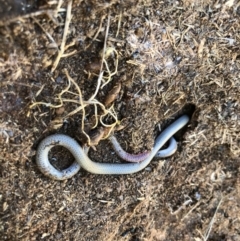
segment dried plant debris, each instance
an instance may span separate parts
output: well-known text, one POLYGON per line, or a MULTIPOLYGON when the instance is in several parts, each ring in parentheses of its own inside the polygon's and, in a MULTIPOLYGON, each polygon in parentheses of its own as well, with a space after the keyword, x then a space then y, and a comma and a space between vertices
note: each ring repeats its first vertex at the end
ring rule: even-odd
POLYGON ((109 92, 105 98, 104 104, 106 105, 104 106, 108 106, 114 102, 118 96, 121 89, 121 83, 116 83, 118 84, 115 84, 111 90, 109 92))
POLYGON ((89 145, 91 146, 95 146, 99 144, 99 143, 103 138, 105 131, 104 133, 104 128, 102 127, 98 127, 100 128, 97 128, 93 130, 91 130, 90 134, 89 132, 90 141, 89 145))
MULTIPOLYGON (((240 136, 240 73, 239 40, 240 6, 239 1, 184 0, 180 1, 128 0, 48 1, 2 1, 0 5, 1 14, 0 39, 0 190, 0 240, 113 240, 184 241, 239 240, 240 184, 239 172, 240 136), (153 147, 155 137, 176 118, 183 114, 192 114, 190 106, 195 106, 195 111, 187 128, 175 136, 178 140, 178 150, 173 156, 162 160, 153 160, 149 166, 139 173, 121 176, 93 175, 82 170, 70 180, 58 182, 49 179, 41 174, 35 163, 36 148, 42 139, 52 133, 61 133, 72 136, 81 144, 92 144, 96 151, 89 150, 88 156, 96 162, 121 163, 107 138, 113 132, 123 148, 130 153, 140 153, 153 147), (17 2, 17 8, 5 8, 17 2)), ((61 147, 56 159, 63 164, 69 163, 72 157, 61 147)))

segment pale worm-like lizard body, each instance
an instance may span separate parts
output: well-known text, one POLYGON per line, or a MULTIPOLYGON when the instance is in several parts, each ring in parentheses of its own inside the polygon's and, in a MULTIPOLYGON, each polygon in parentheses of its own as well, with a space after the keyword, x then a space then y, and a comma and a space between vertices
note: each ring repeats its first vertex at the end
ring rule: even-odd
POLYGON ((53 179, 60 180, 64 180, 69 178, 76 174, 79 170, 80 166, 86 170, 92 173, 97 174, 108 174, 112 175, 127 174, 131 174, 140 171, 146 167, 161 148, 175 133, 187 124, 189 120, 188 116, 184 115, 178 119, 174 122, 168 127, 156 138, 154 146, 147 158, 141 162, 137 163, 126 163, 122 164, 106 163, 100 163, 92 161, 87 155, 82 147, 72 138, 68 136, 60 134, 56 134, 49 136, 43 140, 38 147, 36 157, 36 161, 39 168, 43 173, 53 179), (48 154, 52 147, 57 145, 63 146, 68 149, 72 154, 76 161, 68 168, 64 170, 60 171, 53 167, 49 161, 48 154))

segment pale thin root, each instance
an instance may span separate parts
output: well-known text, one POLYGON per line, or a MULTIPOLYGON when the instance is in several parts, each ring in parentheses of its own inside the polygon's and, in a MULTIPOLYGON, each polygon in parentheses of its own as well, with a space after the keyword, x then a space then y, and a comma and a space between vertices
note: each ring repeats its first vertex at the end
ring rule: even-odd
POLYGON ((67 102, 72 103, 79 104, 79 100, 75 100, 71 99, 62 98, 63 102, 67 102))
POLYGON ((102 76, 103 78, 103 73, 102 71, 99 75, 97 83, 97 86, 94 94, 90 97, 88 101, 89 101, 93 100, 96 96, 99 90, 101 84, 102 76))
MULTIPOLYGON (((83 109, 87 106, 91 104, 95 105, 94 106, 94 112, 95 118, 96 122, 95 120, 95 124, 92 128, 92 129, 96 128, 98 124, 98 120, 97 115, 98 117, 97 110, 97 103, 89 103, 85 104, 87 103, 83 101, 84 105, 82 106, 77 107, 76 109, 67 114, 64 118, 68 118, 67 117, 75 115, 77 113, 83 109)), ((75 101, 73 101, 69 100, 69 102, 78 103, 79 105, 79 102, 75 101)))
MULTIPOLYGON (((68 102, 72 103, 79 104, 79 100, 75 100, 71 99, 62 98, 63 102, 68 102)), ((90 101, 84 101, 83 99, 84 107, 88 106, 86 105, 94 104, 92 105, 97 104, 99 103, 97 102, 92 101, 88 102, 90 101)), ((99 102, 100 105, 102 103, 100 102, 99 102)), ((81 110, 80 108, 79 111, 81 110)))
MULTIPOLYGON (((37 105, 44 105, 53 108, 58 108, 62 106, 66 102, 74 103, 80 105, 74 110, 67 114, 64 118, 71 116, 81 111, 82 111, 81 131, 87 138, 89 145, 91 141, 89 136, 84 130, 84 123, 86 114, 85 109, 88 105, 93 105, 94 107, 95 125, 91 128, 97 128, 99 121, 105 127, 109 128, 109 131, 107 135, 104 139, 108 138, 108 137, 112 131, 119 122, 116 113, 112 105, 109 109, 106 109, 105 105, 100 102, 96 99, 99 89, 105 86, 111 81, 113 76, 117 73, 118 69, 118 52, 114 49, 110 50, 115 53, 116 57, 115 64, 115 68, 114 73, 110 71, 108 64, 105 58, 106 46, 110 22, 110 14, 108 14, 108 19, 106 31, 104 44, 103 53, 100 72, 98 76, 97 85, 94 93, 87 101, 83 100, 82 92, 79 86, 72 77, 71 78, 67 70, 65 68, 64 72, 68 80, 68 86, 62 91, 58 94, 56 99, 61 102, 57 106, 50 103, 40 102, 34 103, 29 107, 32 108, 37 105), (103 122, 103 118, 108 115, 114 119, 114 123, 110 124, 106 124, 103 122), (66 92, 70 94, 75 96, 74 99, 62 98, 62 95, 66 92), (103 76, 103 70, 102 72, 103 62, 107 70, 107 76, 103 76), (72 83, 75 87, 78 93, 75 93, 69 90, 72 83), (102 109, 102 113, 99 118, 98 111, 98 105, 102 109), (102 84, 103 79, 105 79, 104 83, 102 84)), ((56 68, 61 58, 69 55, 69 54, 64 55, 64 51, 70 46, 72 46, 72 44, 66 46, 66 40, 70 22, 71 18, 72 0, 69 0, 67 7, 67 11, 65 24, 63 36, 60 49, 57 57, 52 67, 52 73, 56 68)), ((61 5, 62 4, 58 4, 58 12, 61 5)), ((97 38, 98 31, 95 36, 97 38)), ((71 54, 75 54, 74 50, 71 54)))
MULTIPOLYGON (((78 107, 74 110, 66 115, 66 117, 68 117, 73 115, 80 111, 84 108, 89 105, 96 105, 96 104, 100 105, 100 106, 102 109, 105 115, 108 113, 108 110, 106 110, 105 106, 100 102, 96 100, 91 100, 93 101, 83 101, 83 105, 82 105, 78 107)), ((74 103, 79 104, 79 101, 76 100, 64 99, 63 98, 64 102, 70 102, 74 103)))
POLYGON ((115 69, 113 73, 111 72, 108 66, 108 64, 106 60, 105 59, 104 57, 103 60, 103 61, 107 69, 109 75, 106 77, 105 76, 102 78, 106 78, 107 80, 101 87, 101 89, 106 85, 112 80, 112 76, 113 76, 117 73, 118 69, 118 52, 114 49, 112 50, 115 52, 116 56, 115 65, 115 69))
POLYGON ((43 84, 39 90, 37 92, 35 96, 37 97, 39 94, 40 96, 40 94, 44 88, 45 86, 45 84, 43 84))
POLYGON ((54 105, 50 103, 44 102, 36 102, 29 106, 30 110, 31 109, 34 107, 39 105, 43 105, 47 107, 54 108, 58 108, 62 107, 63 103, 61 102, 62 103, 58 105, 54 105))
MULTIPOLYGON (((114 108, 114 107, 113 103, 112 105, 109 109, 113 111, 114 115, 117 116, 117 114, 114 108)), ((117 120, 117 117, 116 118, 117 120)))
POLYGON ((58 12, 59 12, 61 7, 63 3, 63 0, 59 0, 58 3, 55 13, 55 17, 57 18, 58 12))
POLYGON ((199 202, 197 203, 193 206, 194 207, 190 209, 187 213, 181 220, 182 221, 187 217, 188 217, 191 212, 192 214, 192 211, 198 207, 201 203, 202 202, 199 202))
MULTIPOLYGON (((107 111, 105 114, 101 115, 100 119, 101 121, 101 123, 103 123, 102 120, 102 118, 109 114, 110 115, 115 119, 115 122, 119 122, 117 116, 113 107, 113 104, 107 111), (113 112, 111 110, 112 108, 113 112)), ((109 125, 105 124, 105 126, 110 127, 109 125)))
POLYGON ((100 20, 100 23, 97 31, 91 42, 92 43, 90 43, 86 46, 85 50, 88 49, 93 42, 94 41, 96 40, 102 28, 102 25, 104 17, 103 15, 100 20))
POLYGON ((73 92, 68 90, 67 93, 74 95, 78 97, 78 94, 77 94, 73 92))
MULTIPOLYGON (((118 124, 118 120, 117 118, 110 110, 112 107, 108 110, 106 110, 105 106, 100 102, 98 100, 94 99, 97 94, 96 90, 94 94, 89 100, 83 102, 82 95, 80 88, 74 80, 74 79, 71 78, 68 73, 66 69, 65 72, 65 73, 68 79, 73 83, 77 90, 79 94, 79 97, 80 101, 70 100, 67 101, 77 103, 81 102, 80 103, 81 106, 80 106, 73 111, 69 113, 68 113, 66 117, 73 115, 82 110, 83 114, 82 119, 82 124, 81 129, 84 134, 87 138, 88 139, 88 143, 89 145, 91 141, 89 136, 84 130, 85 109, 86 106, 93 104, 95 109, 95 118, 96 122, 93 128, 97 128, 96 127, 98 124, 97 103, 101 107, 104 113, 104 116, 108 114, 110 114, 115 120, 114 126, 117 122, 118 124)), ((101 82, 101 76, 100 76, 98 81, 98 85, 96 89, 98 90, 101 82)))
POLYGON ((105 35, 104 43, 103 52, 101 63, 100 71, 99 73, 103 72, 102 71, 103 65, 104 54, 105 55, 107 41, 109 29, 110 23, 110 13, 108 13, 108 17, 106 30, 105 35))
POLYGON ((53 64, 51 71, 52 73, 56 69, 61 58, 64 53, 65 45, 67 37, 69 27, 71 20, 71 14, 72 4, 72 0, 69 0, 67 7, 67 10, 65 24, 63 36, 60 48, 60 51, 58 51, 58 54, 56 59, 54 63, 53 64))
MULTIPOLYGON (((68 92, 69 89, 71 85, 70 81, 68 79, 68 86, 58 94, 58 98, 60 102, 60 104, 56 105, 50 104, 52 103, 42 102, 36 102, 29 106, 30 110, 31 109, 36 106, 39 105, 46 105, 44 106, 54 108, 58 108, 62 107, 63 103, 63 100, 61 96, 66 92, 68 92)), ((41 89, 42 91, 42 88, 41 89)), ((38 93, 39 95, 39 92, 38 93)))
POLYGON ((85 101, 83 99, 80 87, 78 85, 73 78, 71 78, 67 70, 65 68, 64 73, 65 73, 68 80, 68 86, 58 94, 56 99, 60 101, 60 105, 54 105, 50 103, 42 102, 38 102, 34 103, 29 107, 32 108, 38 105, 44 105, 48 107, 54 108, 58 108, 64 105, 62 104, 66 102, 72 103, 79 104, 81 105, 71 112, 67 114, 64 118, 66 118, 75 114, 79 112, 80 111, 82 111, 82 118, 81 129, 84 134, 87 138, 88 140, 88 144, 90 144, 90 138, 86 132, 84 130, 84 122, 86 114, 85 112, 85 108, 89 105, 94 105, 94 109, 95 109, 94 113, 96 122, 95 121, 95 125, 91 128, 96 128, 99 122, 98 118, 98 114, 97 105, 99 105, 102 110, 103 114, 100 117, 100 121, 103 126, 110 128, 110 129, 107 135, 104 139, 108 138, 114 127, 119 123, 116 112, 115 111, 113 107, 113 105, 108 109, 106 109, 105 105, 104 105, 96 99, 95 98, 99 90, 99 88, 101 84, 102 72, 98 78, 98 82, 95 93, 93 95, 89 100, 85 101), (102 118, 106 116, 107 115, 109 115, 113 117, 115 121, 113 124, 108 125, 103 122, 102 118), (63 93, 68 93, 73 95, 79 98, 79 100, 74 99, 62 98, 63 93), (77 90, 78 94, 71 91, 68 91, 72 84, 73 84, 77 90))
POLYGON ((118 18, 118 26, 116 34, 116 38, 118 36, 121 25, 122 15, 122 11, 121 11, 118 18))
POLYGON ((57 44, 53 38, 43 27, 35 17, 33 16, 32 18, 37 25, 39 26, 49 39, 53 44, 54 42, 57 47, 57 44))
POLYGON ((115 128, 116 124, 115 124, 110 127, 108 132, 107 135, 106 135, 102 138, 103 140, 108 139, 110 135, 115 128))
POLYGON ((116 125, 120 122, 115 120, 115 122, 111 124, 105 124, 102 119, 102 115, 100 118, 100 122, 104 127, 111 128, 113 125, 115 128, 115 124, 116 125))
POLYGON ((222 202, 223 198, 222 196, 218 204, 215 212, 213 216, 211 222, 210 220, 209 226, 204 236, 204 241, 207 241, 209 237, 211 230, 215 220, 214 220, 219 208, 222 202))
POLYGON ((115 127, 115 126, 119 124, 119 120, 118 120, 117 116, 113 107, 113 105, 108 109, 108 113, 104 114, 100 116, 100 123, 105 127, 110 128, 108 134, 102 139, 107 139, 111 133, 112 131, 115 127), (111 115, 115 120, 115 122, 111 124, 105 124, 102 119, 103 119, 103 116, 104 118, 107 114, 111 115), (112 108, 112 112, 111 110, 112 108))
POLYGON ((119 125, 119 121, 114 120, 116 121, 115 122, 111 124, 105 124, 102 119, 103 117, 104 116, 100 116, 100 122, 104 127, 111 128, 113 125, 115 127, 118 123, 119 125))
POLYGON ((86 116, 85 111, 85 107, 83 103, 82 95, 81 90, 80 88, 74 80, 75 79, 71 78, 67 70, 68 69, 64 69, 64 71, 67 77, 74 85, 78 92, 79 96, 79 101, 82 108, 82 122, 81 129, 83 133, 87 138, 88 140, 88 144, 92 143, 91 142, 89 135, 84 131, 84 124, 85 114, 86 116))
POLYGON ((71 47, 75 45, 76 44, 76 40, 73 40, 72 42, 67 45, 65 45, 64 50, 66 50, 71 47))
POLYGON ((95 124, 92 128, 92 129, 96 128, 98 124, 98 120, 97 116, 98 116, 97 110, 97 106, 98 105, 94 104, 94 110, 95 120, 95 124))
POLYGON ((64 54, 62 54, 62 58, 65 58, 73 55, 78 52, 76 51, 78 50, 72 50, 74 51, 64 54))
MULTIPOLYGON (((69 117, 74 115, 85 108, 87 105, 83 105, 82 107, 82 105, 78 107, 74 110, 68 113, 64 118, 69 117)), ((78 103, 79 105, 79 100, 78 103)))
POLYGON ((106 114, 110 111, 107 109, 106 109, 104 105, 100 102, 96 100, 93 100, 89 102, 88 101, 85 103, 92 104, 99 104, 99 105, 102 109, 104 113, 105 114, 106 114))

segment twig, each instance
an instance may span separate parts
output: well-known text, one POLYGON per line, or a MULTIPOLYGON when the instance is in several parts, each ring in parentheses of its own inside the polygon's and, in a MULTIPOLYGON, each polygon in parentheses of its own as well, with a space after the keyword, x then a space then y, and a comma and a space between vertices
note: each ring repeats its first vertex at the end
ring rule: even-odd
POLYGON ((68 2, 67 9, 65 24, 64 31, 62 40, 61 44, 60 51, 58 51, 58 55, 54 63, 53 64, 51 71, 52 73, 56 69, 61 58, 64 53, 65 45, 68 32, 69 26, 71 19, 72 0, 71 0, 68 2))
POLYGON ((57 18, 58 13, 62 5, 63 1, 64 0, 59 0, 58 3, 57 7, 55 11, 55 16, 53 16, 57 18))
POLYGON ((102 25, 104 17, 103 15, 100 20, 99 28, 98 29, 96 33, 91 42, 91 43, 88 44, 85 49, 88 49, 93 42, 94 41, 95 41, 99 34, 102 28, 102 25))
POLYGON ((55 44, 57 47, 57 44, 53 38, 43 27, 35 17, 33 16, 32 18, 34 21, 42 30, 47 36, 51 42, 55 44))
POLYGON ((107 26, 105 34, 104 45, 102 58, 101 63, 100 72, 99 73, 103 72, 102 71, 104 58, 106 49, 107 39, 109 31, 110 21, 110 14, 108 14, 107 26))
POLYGON ((193 207, 193 208, 190 209, 187 213, 181 220, 182 221, 187 217, 188 217, 189 214, 202 203, 200 202, 196 203, 193 207))
POLYGON ((118 36, 121 25, 122 15, 122 11, 121 11, 118 18, 118 26, 117 30, 116 37, 118 36))
POLYGON ((204 241, 207 241, 209 237, 212 227, 213 226, 215 217, 220 206, 222 202, 223 198, 222 196, 221 198, 215 212, 211 221, 205 235, 204 236, 204 241))

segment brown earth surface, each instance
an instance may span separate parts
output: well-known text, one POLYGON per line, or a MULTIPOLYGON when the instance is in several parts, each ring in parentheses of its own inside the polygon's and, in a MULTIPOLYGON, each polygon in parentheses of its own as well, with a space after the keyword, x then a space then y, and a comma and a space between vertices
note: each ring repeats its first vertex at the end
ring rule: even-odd
MULTIPOLYGON (((0 31, 0 194, 0 240, 126 240, 137 241, 148 240, 175 241, 179 240, 200 241, 240 241, 240 236, 240 22, 240 2, 236 0, 222 1, 203 0, 199 1, 115 0, 108 1, 84 0, 68 1, 12 1, 6 6, 1 4, 0 31), (81 145, 87 141, 83 129, 88 133, 95 125, 94 105, 86 105, 84 118, 79 106, 79 94, 72 81, 68 92, 58 95, 69 85, 66 70, 82 92, 82 98, 86 101, 97 91, 96 99, 102 104, 114 85, 121 83, 121 89, 111 109, 123 129, 114 133, 126 151, 137 153, 151 149, 158 133, 183 114, 188 114, 191 118, 187 127, 177 134, 178 150, 173 156, 160 160, 154 160, 143 170, 133 175, 94 175, 81 169, 74 177, 65 181, 51 180, 38 170, 35 159, 36 147, 43 138, 53 133, 63 133, 75 138, 81 145), (104 88, 96 88, 103 58, 107 61, 102 65, 103 75, 102 84, 107 81, 106 75, 112 74, 104 88)), ((108 140, 101 140, 95 151, 91 149, 89 155, 93 160, 103 162, 120 162, 108 140)), ((59 147, 53 154, 58 160, 57 167, 65 168, 72 160, 71 155, 59 147)), ((114 124, 113 116, 108 115, 103 118, 104 124, 114 124)), ((98 117, 102 114, 98 105, 98 117)))

